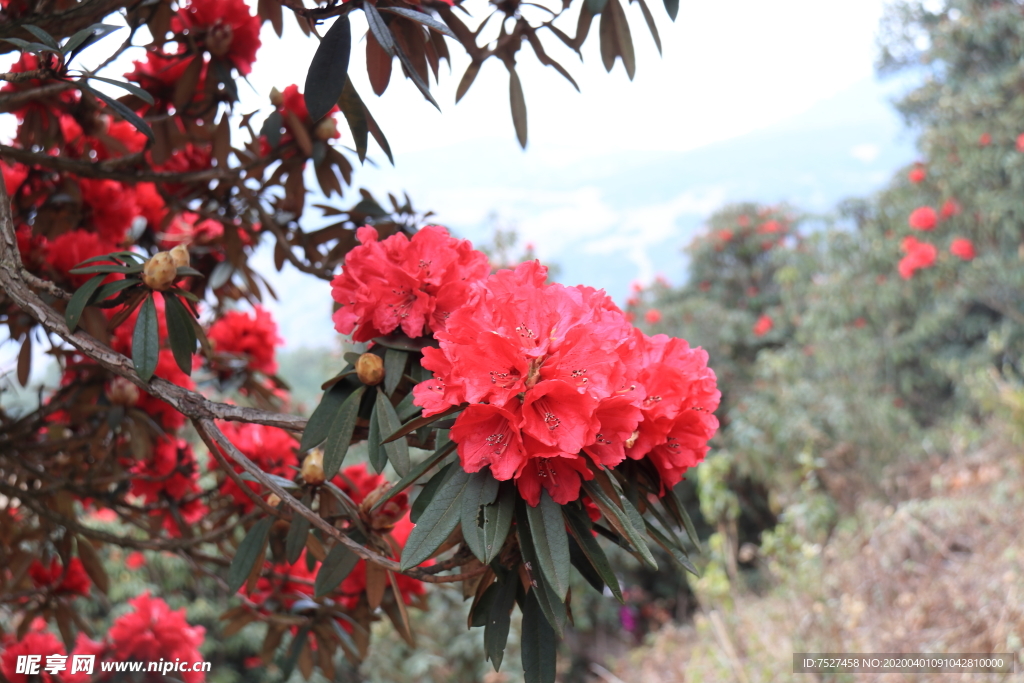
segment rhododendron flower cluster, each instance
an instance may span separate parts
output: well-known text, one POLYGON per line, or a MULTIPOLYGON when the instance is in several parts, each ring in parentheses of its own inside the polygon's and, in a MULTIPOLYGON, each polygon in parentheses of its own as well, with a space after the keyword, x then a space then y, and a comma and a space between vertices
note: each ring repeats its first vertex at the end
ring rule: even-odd
MULTIPOLYGON (((226 437, 247 457, 259 466, 265 472, 291 479, 299 463, 296 453, 297 444, 294 438, 287 432, 279 428, 256 424, 242 423, 226 423, 220 426, 226 437)), ((225 478, 221 486, 221 492, 231 497, 238 506, 247 511, 252 509, 255 505, 249 496, 230 478, 225 478)), ((256 482, 247 482, 246 485, 253 491, 258 491, 260 487, 256 482)), ((210 467, 217 468, 219 463, 211 460, 210 467)), ((240 473, 244 470, 239 465, 235 465, 235 470, 240 473)))
POLYGON ((911 183, 918 184, 922 182, 926 179, 927 173, 923 166, 917 164, 908 174, 908 179, 911 183))
POLYGON ((468 402, 451 429, 464 471, 477 472, 488 466, 496 480, 515 479, 521 495, 533 506, 539 503, 542 487, 561 505, 579 499, 581 480, 592 479, 591 465, 614 467, 627 458, 649 457, 662 475, 662 486, 674 486, 687 468, 702 460, 718 423, 712 414, 720 398, 705 352, 664 336, 648 337, 631 326, 622 313, 604 293, 590 288, 546 284, 547 270, 535 261, 489 276, 472 302, 450 314, 445 329, 434 332, 441 348, 424 348, 423 366, 435 374, 414 389, 416 403, 427 417, 468 402))
POLYGON ((18 658, 22 656, 31 655, 41 656, 41 662, 45 663, 46 655, 64 655, 66 651, 63 643, 52 633, 45 629, 45 621, 38 619, 32 623, 29 631, 22 639, 18 640, 11 634, 7 634, 1 641, 4 647, 3 652, 0 656, 0 673, 11 683, 32 683, 33 679, 40 680, 44 683, 57 683, 61 679, 46 671, 41 666, 39 675, 31 676, 17 671, 18 658))
POLYGON ((181 12, 175 15, 173 30, 178 31, 187 29, 192 33, 199 33, 202 37, 204 47, 213 57, 226 59, 243 75, 249 74, 261 42, 259 36, 261 22, 257 16, 251 14, 245 0, 192 0, 184 5, 181 12))
POLYGON ((68 564, 66 574, 62 562, 57 558, 53 558, 48 568, 38 560, 34 561, 29 568, 29 574, 35 587, 41 589, 49 589, 57 593, 74 594, 84 596, 88 595, 92 583, 85 571, 80 558, 72 557, 68 564))
POLYGON ((773 319, 767 315, 761 315, 758 319, 753 327, 753 333, 758 337, 763 336, 769 332, 773 328, 774 324, 773 319))
POLYGON ((914 210, 910 215, 908 219, 908 223, 910 227, 916 230, 928 231, 934 229, 937 224, 937 216, 936 211, 931 207, 925 205, 914 210))
POLYGON ((903 279, 910 279, 917 270, 928 268, 936 262, 937 251, 935 246, 918 240, 911 235, 903 239, 901 247, 906 255, 901 259, 898 265, 898 271, 903 279))
POLYGON ((246 360, 250 370, 272 375, 277 372, 275 349, 282 341, 277 333, 277 325, 267 310, 257 305, 250 314, 242 311, 230 311, 221 316, 210 328, 207 335, 216 352, 230 354, 246 360))
POLYGON ((951 254, 967 261, 973 260, 976 255, 975 249, 971 240, 964 238, 956 238, 951 241, 950 250, 951 254))
POLYGON ((355 341, 366 341, 400 329, 409 337, 416 338, 444 330, 449 316, 467 301, 474 291, 474 285, 486 277, 490 270, 487 256, 473 249, 469 241, 452 238, 443 227, 427 226, 410 238, 400 232, 379 242, 376 228, 366 227, 357 229, 357 238, 362 243, 347 255, 343 271, 332 280, 332 296, 340 306, 334 315, 335 329, 344 334, 352 334, 355 341))

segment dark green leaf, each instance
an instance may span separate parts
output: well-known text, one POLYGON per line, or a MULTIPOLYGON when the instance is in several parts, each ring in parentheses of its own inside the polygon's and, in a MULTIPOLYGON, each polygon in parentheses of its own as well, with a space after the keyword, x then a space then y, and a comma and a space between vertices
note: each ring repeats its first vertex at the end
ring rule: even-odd
POLYGON ((400 333, 393 333, 393 334, 374 338, 373 342, 386 348, 390 348, 419 353, 426 347, 437 347, 437 342, 429 337, 424 337, 417 339, 411 339, 400 333))
POLYGON ((484 524, 483 531, 486 554, 485 562, 489 564, 498 556, 508 535, 514 515, 516 495, 515 485, 510 482, 504 482, 500 485, 497 501, 484 507, 484 524))
POLYGON ((470 475, 470 481, 463 498, 461 513, 461 525, 463 536, 469 548, 480 561, 485 561, 486 553, 483 532, 480 523, 480 509, 482 505, 488 505, 494 501, 498 492, 498 481, 492 476, 489 467, 470 475))
POLYGON ((685 507, 673 489, 669 489, 667 493, 662 499, 663 503, 673 516, 677 518, 683 524, 690 542, 696 547, 698 552, 701 552, 700 540, 692 521, 685 507))
POLYGON ((60 54, 60 50, 41 43, 14 38, 7 38, 3 41, 13 44, 24 52, 42 53, 47 52, 56 54, 60 54))
POLYGON ((509 572, 503 581, 496 582, 489 591, 493 590, 494 594, 487 609, 484 637, 485 655, 491 662, 497 672, 502 662, 510 628, 511 612, 514 607, 519 579, 517 572, 509 572))
POLYGON ((349 18, 341 15, 324 36, 313 58, 306 76, 304 89, 306 105, 311 119, 316 121, 323 117, 335 105, 341 94, 346 80, 351 48, 351 30, 349 18))
POLYGON ((72 269, 69 272, 73 274, 98 274, 96 273, 110 274, 114 273, 121 274, 129 274, 141 272, 142 266, 133 266, 114 264, 107 264, 95 265, 72 269))
POLYGON ((523 604, 522 633, 521 652, 525 683, 554 683, 556 674, 557 637, 551 627, 541 615, 541 609, 536 591, 532 591, 526 595, 523 604))
POLYGON ((61 50, 68 56, 65 62, 69 63, 78 54, 88 47, 115 31, 119 30, 124 27, 108 24, 96 23, 73 34, 66 42, 61 50))
POLYGON ((353 390, 350 386, 343 382, 339 382, 329 390, 325 392, 318 406, 310 417, 302 436, 299 451, 304 452, 319 445, 325 441, 328 435, 332 421, 338 410, 353 390))
POLYGON ((520 79, 515 69, 510 67, 509 69, 510 79, 510 104, 513 121, 518 140, 522 148, 525 148, 527 143, 527 119, 525 99, 520 79))
POLYGON ((367 20, 368 26, 374 38, 387 55, 394 57, 396 53, 395 50, 395 42, 392 34, 386 23, 380 15, 373 3, 369 2, 363 2, 363 9, 367 20))
POLYGON ((375 405, 371 413, 369 424, 367 444, 368 461, 371 466, 378 474, 382 472, 387 463, 387 451, 382 447, 381 442, 378 411, 375 405))
POLYGON ((603 12, 607 3, 607 0, 585 0, 585 5, 590 14, 595 16, 603 12))
POLYGON ((22 28, 33 34, 37 38, 45 45, 55 50, 59 50, 59 45, 55 39, 46 31, 41 28, 31 24, 23 24, 22 28))
POLYGON ((433 499, 436 493, 444 483, 458 468, 453 467, 454 463, 450 463, 443 467, 425 484, 413 503, 410 510, 410 519, 414 524, 418 523, 419 519, 423 512, 433 499))
MULTIPOLYGON (((642 560, 652 568, 657 569, 657 563, 639 532, 635 529, 626 512, 608 497, 600 485, 593 481, 583 483, 584 489, 615 529, 630 541, 640 555, 642 560)), ((617 495, 621 502, 621 497, 617 495)))
MULTIPOLYGON (((494 582, 486 589, 484 593, 473 605, 470 626, 472 628, 479 627, 486 627, 490 614, 490 609, 499 590, 499 583, 494 582)), ((487 636, 485 628, 485 657, 486 653, 487 636)))
POLYGON ((546 618, 557 633, 562 634, 567 617, 566 609, 564 603, 558 596, 541 569, 530 527, 525 502, 520 500, 516 507, 516 530, 523 559, 532 583, 532 593, 537 594, 537 599, 546 618))
POLYGON ((620 602, 624 601, 617 578, 606 556, 597 540, 592 534, 590 521, 585 512, 578 510, 571 506, 564 506, 563 511, 571 533, 580 550, 603 582, 620 602))
POLYGON ((427 472, 432 467, 443 460, 445 457, 455 450, 456 446, 455 442, 447 442, 427 457, 421 462, 410 469, 409 473, 405 476, 389 490, 384 496, 379 499, 372 509, 376 509, 396 495, 406 489, 427 472))
POLYGON ((104 301, 114 295, 128 288, 140 285, 140 280, 133 278, 127 278, 107 283, 100 287, 97 291, 93 300, 98 303, 104 301))
POLYGON ((134 111, 122 103, 100 91, 94 89, 87 85, 86 81, 82 80, 78 82, 82 90, 87 91, 104 102, 120 116, 134 126, 134 127, 153 141, 154 137, 152 130, 147 122, 134 111))
POLYGON ((129 82, 125 82, 98 76, 91 75, 87 78, 94 80, 98 80, 124 89, 150 105, 154 105, 155 101, 150 93, 136 85, 129 82))
POLYGON ((453 466, 454 472, 440 487, 422 514, 409 536, 402 552, 400 567, 403 571, 418 565, 430 557, 447 539, 460 521, 461 506, 462 498, 469 484, 470 477, 456 462, 453 466))
POLYGON ((324 449, 324 470, 327 480, 332 479, 337 473, 350 445, 362 397, 365 391, 365 386, 360 386, 344 401, 332 420, 330 429, 324 449))
MULTIPOLYGON (((353 140, 360 162, 365 161, 367 150, 369 128, 365 108, 360 98, 351 84, 351 79, 347 79, 338 101, 338 105, 348 123, 353 136, 353 140)), ((365 6, 373 6, 369 2, 365 6)))
POLYGON ((570 562, 568 542, 561 506, 552 499, 547 490, 542 488, 538 507, 525 506, 535 550, 542 571, 561 600, 564 600, 569 588, 569 570, 570 562))
POLYGON ((659 529, 645 520, 646 528, 650 536, 669 554, 671 558, 685 570, 699 577, 699 573, 696 567, 691 561, 683 549, 679 547, 659 529))
POLYGON ((391 396, 394 392, 402 378, 408 358, 408 352, 392 349, 386 349, 385 353, 384 362, 385 375, 384 376, 384 391, 387 396, 391 396))
POLYGON ((311 627, 307 625, 303 625, 298 631, 294 637, 290 645, 287 657, 282 666, 282 680, 285 681, 289 680, 300 655, 308 639, 308 635, 311 627))
POLYGON ((254 566, 258 562, 262 562, 270 530, 274 519, 268 516, 255 523, 250 529, 239 546, 228 570, 227 581, 229 594, 234 595, 245 583, 254 566))
MULTIPOLYGON (((453 406, 444 412, 426 417, 417 418, 401 426, 387 436, 384 440, 385 443, 398 439, 423 427, 431 424, 448 416, 460 411, 463 406, 453 406)), ((386 434, 389 432, 382 432, 386 434)))
POLYGON ((401 420, 405 421, 409 420, 416 415, 421 413, 422 409, 414 404, 414 400, 415 398, 413 392, 409 392, 400 402, 396 407, 396 412, 401 420))
POLYGON ((260 130, 259 135, 265 137, 270 148, 276 148, 280 142, 282 134, 283 117, 280 111, 275 110, 265 120, 260 130))
POLYGON ((314 587, 315 597, 319 598, 330 593, 336 589, 352 570, 361 558, 338 541, 330 550, 324 560, 317 574, 314 587))
POLYGON ((191 316, 183 304, 173 295, 164 294, 165 310, 165 319, 167 324, 168 336, 172 352, 178 367, 187 375, 191 376, 192 366, 192 357, 195 352, 197 344, 197 339, 191 316))
POLYGON ((576 568, 579 573, 599 594, 603 594, 606 585, 595 569, 590 563, 586 556, 573 536, 569 537, 569 547, 570 559, 572 566, 576 568))
POLYGON ((679 0, 664 0, 664 3, 666 10, 672 21, 675 21, 677 17, 679 8, 679 0))
MULTIPOLYGON (((307 518, 295 513, 289 528, 286 538, 286 550, 285 555, 286 561, 290 564, 297 562, 306 544, 311 523, 307 518)), ((307 492, 302 499, 303 506, 310 507, 312 502, 312 498, 311 493, 307 492)))
POLYGON ((456 36, 448 26, 429 15, 412 9, 396 7, 381 7, 382 10, 398 14, 424 25, 437 32, 455 39, 456 36))
MULTIPOLYGON (((378 420, 381 434, 389 434, 401 429, 401 424, 394 407, 388 397, 378 386, 377 391, 375 412, 378 420)), ((396 472, 401 476, 407 475, 410 469, 408 442, 404 437, 394 440, 389 440, 383 443, 383 447, 396 472)))
POLYGON ((140 308, 133 333, 132 348, 133 365, 140 378, 147 382, 153 377, 159 357, 159 338, 157 314, 152 294, 145 299, 140 308))
POLYGON ((65 313, 65 319, 69 332, 73 333, 76 329, 84 309, 93 299, 99 287, 105 278, 105 275, 97 275, 89 280, 75 291, 67 306, 65 313))

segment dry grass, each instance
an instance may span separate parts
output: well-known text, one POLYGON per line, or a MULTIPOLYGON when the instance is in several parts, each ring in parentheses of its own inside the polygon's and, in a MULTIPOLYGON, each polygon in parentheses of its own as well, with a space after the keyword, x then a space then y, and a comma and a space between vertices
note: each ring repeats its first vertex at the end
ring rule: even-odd
POLYGON ((973 653, 1016 652, 1020 663, 1024 649, 1024 463, 1021 448, 1001 439, 986 449, 913 473, 920 496, 893 506, 865 502, 823 548, 809 546, 803 556, 787 563, 769 562, 775 586, 761 597, 734 590, 730 600, 702 599, 703 608, 691 625, 668 627, 653 635, 647 644, 615 663, 599 679, 639 683, 811 681, 907 682, 1011 680, 1013 675, 895 674, 821 675, 792 673, 793 652, 892 653, 973 653))

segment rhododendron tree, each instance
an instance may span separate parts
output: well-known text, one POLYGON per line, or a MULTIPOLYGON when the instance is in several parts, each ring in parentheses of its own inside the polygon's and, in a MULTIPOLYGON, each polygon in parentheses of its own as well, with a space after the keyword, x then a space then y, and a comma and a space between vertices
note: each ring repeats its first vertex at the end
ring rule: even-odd
MULTIPOLYGON (((21 681, 11 662, 26 654, 88 654, 107 659, 192 660, 250 624, 262 626, 263 643, 236 666, 257 657, 287 678, 296 666, 308 679, 317 667, 330 679, 344 660, 355 666, 367 656, 372 623, 386 616, 410 645, 416 641, 408 608, 428 606, 426 583, 460 583, 471 602, 469 623, 485 628, 486 658, 500 667, 514 605, 523 613, 522 655, 527 681, 554 681, 556 639, 571 614, 570 567, 600 591, 623 597, 601 544, 610 542, 654 566, 652 548, 690 572, 698 538, 673 488, 707 455, 720 394, 705 352, 679 339, 639 332, 602 291, 554 284, 537 261, 506 269, 393 195, 387 208, 365 189, 348 199, 357 167, 378 151, 394 160, 387 138, 347 75, 353 42, 362 43, 371 87, 380 96, 390 86, 394 62, 428 102, 453 45, 470 57, 455 99, 462 99, 489 58, 507 67, 513 133, 527 145, 526 97, 516 66, 524 46, 575 85, 572 75, 544 49, 557 40, 579 54, 596 18, 605 70, 620 60, 630 79, 636 69, 631 30, 621 0, 555 3, 539 19, 515 5, 500 6, 500 29, 459 2, 246 0, 66 1, 17 0, 0 4, 0 48, 10 55, 0 102, 17 133, 0 145, 0 317, 9 344, 20 344, 15 379, 27 386, 42 343, 59 366, 59 382, 29 410, 0 416, 0 620, 3 676, 21 681), (272 250, 275 268, 296 268, 335 298, 335 327, 356 348, 324 383, 321 401, 309 418, 295 414, 288 386, 277 374, 280 339, 264 298, 276 295, 251 258, 261 249, 272 250), (259 111, 242 110, 238 91, 259 68, 267 22, 280 39, 286 16, 318 47, 302 83, 282 83, 263 95, 259 111), (157 592, 122 593, 108 571, 149 572, 144 550, 186 561, 199 603, 225 605, 219 622, 200 624, 157 592), (351 13, 362 12, 369 31, 353 37, 351 13)), ((764 215, 749 228, 759 250, 769 250, 789 234, 785 216, 764 215)), ((55 670, 43 679, 73 683, 112 676, 55 670)), ((642 0, 641 11, 660 50, 655 18, 642 0)), ((190 671, 186 683, 205 681, 204 672, 190 671)), ((666 0, 665 9, 674 20, 679 3, 666 0)))

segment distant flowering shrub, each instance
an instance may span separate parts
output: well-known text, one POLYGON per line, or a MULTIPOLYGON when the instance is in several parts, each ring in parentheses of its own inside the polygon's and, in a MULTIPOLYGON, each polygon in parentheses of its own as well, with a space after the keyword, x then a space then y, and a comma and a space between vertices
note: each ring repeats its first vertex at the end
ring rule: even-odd
POLYGON ((927 206, 923 206, 914 210, 910 215, 908 219, 908 223, 911 228, 916 230, 927 231, 934 229, 936 227, 938 218, 936 212, 932 207, 927 206))
POLYGON ((930 267, 934 264, 937 256, 937 250, 935 246, 918 240, 912 236, 908 236, 902 241, 901 248, 905 254, 898 264, 898 271, 903 279, 910 279, 914 274, 918 270, 930 267))

